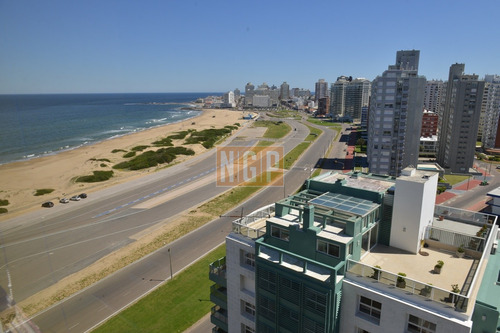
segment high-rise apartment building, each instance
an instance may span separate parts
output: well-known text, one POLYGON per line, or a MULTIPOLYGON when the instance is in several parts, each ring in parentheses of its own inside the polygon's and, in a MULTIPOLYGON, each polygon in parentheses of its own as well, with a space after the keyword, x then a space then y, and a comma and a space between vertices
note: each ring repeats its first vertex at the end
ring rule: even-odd
POLYGON ((495 332, 500 321, 500 285, 496 283, 500 254, 494 252, 498 229, 495 216, 435 205, 438 174, 406 168, 398 178, 360 173, 327 173, 306 181, 306 189, 233 222, 232 232, 226 239, 226 256, 210 265, 210 279, 215 283, 211 288, 211 299, 216 305, 212 308, 211 321, 215 326, 211 332, 353 332, 390 333, 394 332, 465 333, 495 332), (435 265, 440 259, 445 263, 438 275, 435 265))
POLYGON ((438 125, 438 115, 434 112, 429 111, 427 110, 423 110, 422 120, 421 137, 430 137, 435 136, 437 135, 438 125))
POLYGON ((457 64, 451 65, 449 73, 449 77, 444 98, 444 103, 443 114, 439 118, 439 141, 437 155, 437 161, 443 168, 455 173, 468 173, 473 166, 474 157, 485 82, 479 81, 477 75, 464 75, 465 64, 457 64))
POLYGON ((485 88, 483 100, 483 106, 481 114, 483 119, 483 123, 479 125, 482 130, 482 136, 481 138, 482 146, 487 149, 491 149, 500 148, 500 133, 499 128, 500 124, 499 120, 500 116, 500 75, 485 75, 485 88))
POLYGON ((349 77, 345 76, 341 76, 337 78, 337 81, 331 84, 330 95, 330 111, 334 118, 343 117, 345 109, 345 99, 346 87, 349 82, 349 77))
POLYGON ((290 89, 288 84, 286 83, 288 82, 283 82, 280 87, 280 95, 279 99, 282 100, 289 100, 290 98, 290 89))
POLYGON ((422 76, 418 76, 418 68, 419 50, 398 51, 396 57, 396 65, 391 65, 382 75, 377 77, 372 83, 371 99, 368 120, 368 140, 367 153, 370 172, 395 176, 400 175, 401 170, 411 165, 416 166, 418 161, 419 147, 422 119, 423 102, 426 79, 422 76))
POLYGON ((318 103, 318 101, 320 98, 324 98, 328 96, 329 95, 328 84, 324 79, 319 79, 319 80, 315 85, 315 102, 318 103))
POLYGON ((367 107, 369 103, 371 84, 369 80, 362 78, 358 78, 353 80, 351 76, 339 76, 336 82, 331 85, 330 95, 331 107, 330 105, 331 113, 334 117, 345 117, 359 121, 362 115, 362 108, 367 107))
POLYGON ((253 99, 255 87, 251 82, 250 82, 246 84, 245 89, 245 106, 252 106, 253 104, 253 99))
POLYGON ((442 80, 430 80, 432 81, 427 81, 425 89, 424 98, 424 108, 429 111, 439 115, 440 111, 440 104, 444 87, 444 84, 442 80))

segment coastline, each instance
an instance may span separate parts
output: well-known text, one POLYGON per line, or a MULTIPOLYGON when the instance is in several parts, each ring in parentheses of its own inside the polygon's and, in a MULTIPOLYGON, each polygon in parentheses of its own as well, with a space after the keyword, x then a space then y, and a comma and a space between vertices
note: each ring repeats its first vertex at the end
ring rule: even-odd
MULTIPOLYGON (((89 193, 131 180, 167 166, 166 165, 135 171, 127 171, 111 169, 113 165, 125 160, 123 152, 111 153, 115 149, 129 150, 133 147, 141 145, 150 145, 153 141, 158 140, 176 132, 189 129, 201 130, 214 127, 219 128, 236 123, 242 124, 247 121, 242 119, 244 112, 221 109, 203 109, 201 114, 180 121, 146 129, 82 146, 27 160, 13 162, 0 165, 0 199, 9 200, 9 206, 2 206, 8 209, 8 213, 0 214, 0 222, 37 209, 41 209, 41 202, 50 201, 59 206, 59 199, 64 197, 68 198, 83 192, 89 193), (75 183, 74 179, 80 176, 89 175, 98 170, 113 170, 114 176, 107 181, 96 183, 75 183), (52 193, 41 196, 34 196, 36 189, 55 189, 52 193)), ((204 147, 199 144, 186 145, 195 151, 195 156, 205 151, 204 147)), ((179 163, 191 157, 181 155, 172 163, 179 163)), ((176 146, 182 145, 183 140, 173 140, 176 146)))

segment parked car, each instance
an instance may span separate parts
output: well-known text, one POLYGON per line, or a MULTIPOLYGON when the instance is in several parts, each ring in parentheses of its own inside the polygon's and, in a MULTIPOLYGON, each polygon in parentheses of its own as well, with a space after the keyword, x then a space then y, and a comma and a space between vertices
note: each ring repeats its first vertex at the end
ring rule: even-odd
POLYGON ((87 194, 86 193, 82 193, 78 196, 82 199, 83 199, 87 198, 87 194))
POLYGON ((69 199, 65 198, 63 198, 59 200, 59 202, 65 204, 65 203, 69 203, 69 199))
POLYGON ((73 196, 69 199, 72 201, 80 201, 80 197, 76 195, 74 196, 73 196))
POLYGON ((54 206, 54 203, 50 201, 42 203, 42 207, 50 208, 54 206))

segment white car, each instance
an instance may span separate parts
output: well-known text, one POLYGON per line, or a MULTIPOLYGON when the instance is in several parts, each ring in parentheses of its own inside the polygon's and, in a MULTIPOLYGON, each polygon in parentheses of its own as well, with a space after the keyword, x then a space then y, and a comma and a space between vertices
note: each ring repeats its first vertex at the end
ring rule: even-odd
POLYGON ((78 196, 73 196, 69 199, 72 201, 79 201, 82 199, 78 196))
POLYGON ((69 203, 69 199, 65 198, 63 198, 59 200, 59 202, 65 204, 65 203, 69 203))

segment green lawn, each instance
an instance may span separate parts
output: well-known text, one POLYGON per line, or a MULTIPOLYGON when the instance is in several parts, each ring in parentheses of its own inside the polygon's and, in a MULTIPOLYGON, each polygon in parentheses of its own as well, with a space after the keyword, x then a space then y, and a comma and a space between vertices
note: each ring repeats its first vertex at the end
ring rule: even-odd
POLYGON ((444 180, 451 185, 454 185, 468 179, 468 176, 458 175, 444 175, 444 180))
POLYGON ((311 117, 306 120, 309 122, 317 125, 333 127, 339 130, 343 127, 342 126, 340 123, 332 122, 328 120, 323 120, 319 118, 313 118, 311 117))
POLYGON ((210 293, 210 286, 214 283, 208 279, 208 270, 209 264, 220 258, 225 256, 225 245, 222 245, 177 275, 155 291, 109 320, 92 332, 182 332, 188 328, 209 312, 213 304, 209 301, 210 293))
POLYGON ((286 169, 290 169, 291 167, 303 152, 308 148, 311 143, 309 142, 303 142, 299 144, 287 154, 285 155, 284 162, 284 168, 286 169))
POLYGON ((305 141, 314 141, 323 131, 320 129, 307 125, 305 125, 309 128, 310 132, 309 134, 305 139, 305 141))
POLYGON ((291 131, 291 127, 287 124, 283 122, 279 121, 258 121, 254 122, 254 127, 266 127, 268 128, 263 137, 268 138, 281 138, 283 137, 291 131))

